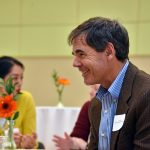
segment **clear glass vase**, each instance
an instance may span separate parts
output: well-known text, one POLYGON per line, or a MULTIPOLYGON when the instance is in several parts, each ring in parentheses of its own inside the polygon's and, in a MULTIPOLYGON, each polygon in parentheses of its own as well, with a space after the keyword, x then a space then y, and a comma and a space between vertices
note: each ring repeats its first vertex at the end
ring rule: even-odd
POLYGON ((15 120, 9 119, 8 122, 8 131, 6 132, 7 140, 6 139, 4 143, 3 141, 2 149, 9 149, 13 150, 16 149, 16 146, 13 135, 14 121, 15 120))
POLYGON ((58 102, 57 107, 61 108, 65 106, 63 105, 62 100, 62 93, 59 93, 58 96, 58 102))
POLYGON ((1 136, 0 137, 0 150, 3 149, 4 149, 4 144, 7 140, 7 136, 3 136, 5 135, 1 136))
POLYGON ((63 103, 59 101, 57 105, 57 107, 61 108, 64 107, 63 103))

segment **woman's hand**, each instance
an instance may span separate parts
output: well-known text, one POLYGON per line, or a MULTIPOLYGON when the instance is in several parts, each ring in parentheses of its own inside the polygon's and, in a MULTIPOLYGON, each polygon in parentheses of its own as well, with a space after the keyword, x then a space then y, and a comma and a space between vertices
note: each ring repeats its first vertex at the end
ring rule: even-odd
POLYGON ((31 149, 35 148, 36 144, 36 141, 37 137, 36 133, 31 134, 33 135, 28 134, 24 135, 22 135, 20 146, 20 148, 27 149, 31 149))
POLYGON ((66 132, 64 135, 64 138, 56 135, 54 135, 53 140, 55 144, 55 145, 58 149, 56 150, 63 150, 78 149, 86 149, 86 146, 87 144, 83 139, 75 137, 70 137, 66 132))
POLYGON ((16 144, 17 148, 20 148, 21 138, 22 140, 22 134, 20 132, 16 132, 12 135, 14 136, 14 140, 16 144))
POLYGON ((74 137, 72 137, 73 143, 73 148, 71 149, 77 148, 83 150, 85 150, 87 146, 87 142, 80 138, 74 137))
POLYGON ((53 136, 53 141, 55 144, 55 145, 58 149, 56 150, 70 150, 72 148, 73 144, 72 138, 66 133, 64 133, 64 138, 56 135, 53 136))

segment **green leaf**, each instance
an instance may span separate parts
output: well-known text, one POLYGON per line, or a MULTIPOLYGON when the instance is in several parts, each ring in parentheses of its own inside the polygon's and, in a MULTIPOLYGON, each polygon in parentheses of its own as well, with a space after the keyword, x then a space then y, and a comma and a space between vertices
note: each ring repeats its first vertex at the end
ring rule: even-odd
POLYGON ((14 117, 13 115, 13 120, 17 119, 19 115, 19 111, 15 112, 14 117))
POLYGON ((6 92, 9 94, 13 93, 15 89, 15 86, 13 84, 13 78, 11 77, 9 77, 6 82, 5 87, 6 92))

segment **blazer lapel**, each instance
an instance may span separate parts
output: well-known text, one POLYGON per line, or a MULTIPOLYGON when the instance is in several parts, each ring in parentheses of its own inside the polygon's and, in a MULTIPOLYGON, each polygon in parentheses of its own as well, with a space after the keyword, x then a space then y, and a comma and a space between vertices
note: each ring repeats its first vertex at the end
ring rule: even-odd
POLYGON ((100 101, 95 98, 97 97, 94 97, 93 100, 93 105, 92 109, 93 107, 92 112, 93 115, 91 116, 95 119, 92 119, 95 121, 94 124, 97 136, 98 136, 99 132, 99 126, 101 118, 101 106, 102 108, 101 103, 100 101))
MULTIPOLYGON (((137 68, 133 65, 130 63, 129 62, 129 66, 124 79, 120 94, 118 99, 118 103, 116 113, 116 115, 127 114, 129 107, 128 103, 130 99, 131 95, 132 87, 135 75, 137 71, 137 68)), ((113 132, 112 130, 111 143, 111 150, 112 150, 116 149, 116 145, 118 140, 117 141, 121 128, 120 130, 113 132)))

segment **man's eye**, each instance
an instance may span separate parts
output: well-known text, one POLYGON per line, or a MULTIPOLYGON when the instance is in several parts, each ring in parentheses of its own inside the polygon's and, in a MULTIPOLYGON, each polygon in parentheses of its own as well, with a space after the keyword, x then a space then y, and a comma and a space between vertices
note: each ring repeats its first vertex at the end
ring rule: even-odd
POLYGON ((86 56, 85 55, 84 53, 80 53, 79 56, 80 57, 82 58, 86 56))

